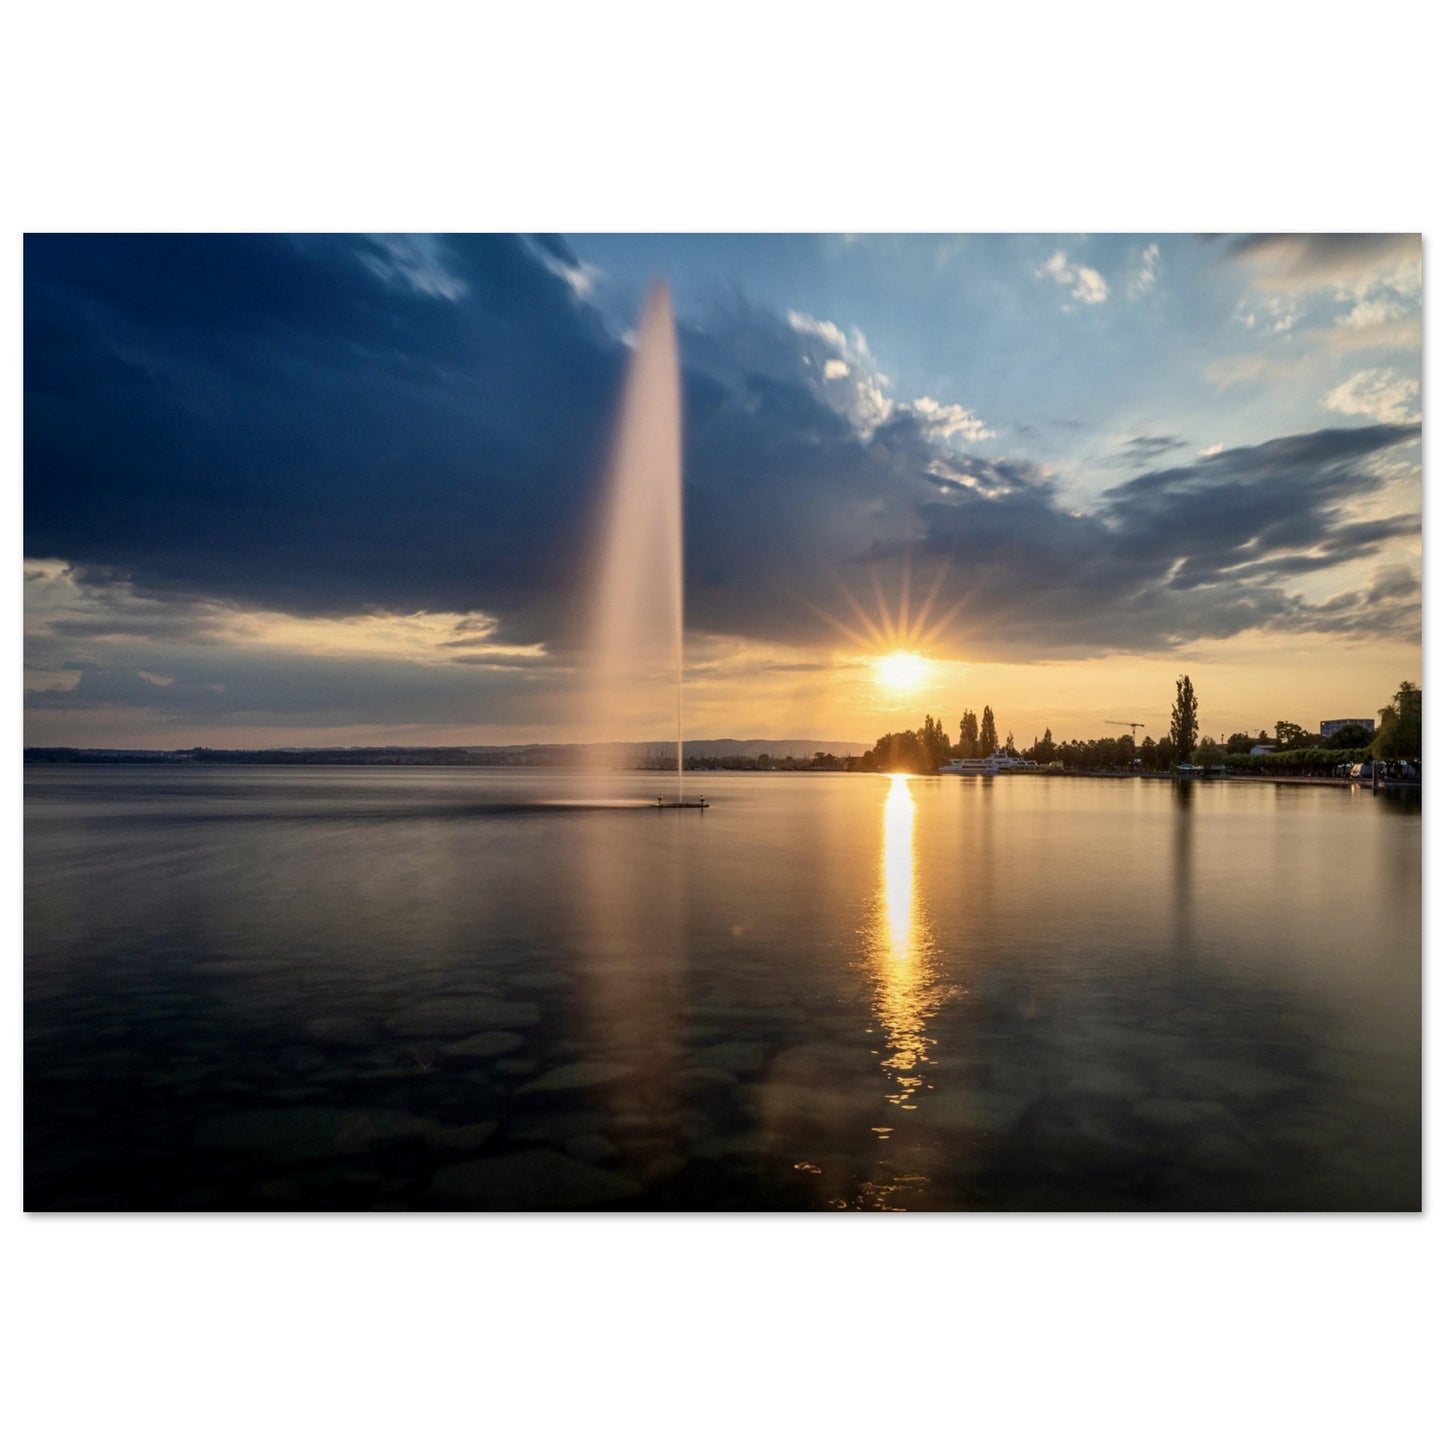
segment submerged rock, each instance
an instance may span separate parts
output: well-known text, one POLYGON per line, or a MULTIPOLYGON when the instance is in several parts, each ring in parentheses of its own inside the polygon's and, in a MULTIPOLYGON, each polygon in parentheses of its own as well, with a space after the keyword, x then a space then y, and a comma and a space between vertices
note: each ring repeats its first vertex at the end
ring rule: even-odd
POLYGON ((680 1154, 667 1152, 658 1154, 646 1163, 642 1171, 642 1178, 649 1187, 668 1181, 681 1173, 688 1163, 687 1158, 680 1154))
POLYGON ((436 1125, 427 1132, 426 1139, 430 1146, 441 1151, 464 1154, 476 1152, 483 1148, 500 1127, 498 1121, 487 1121, 470 1125, 452 1126, 436 1125))
POLYGON ((523 1036, 514 1032, 500 1031, 485 1031, 444 1046, 441 1051, 442 1055, 486 1059, 512 1052, 521 1047, 524 1042, 523 1036))
POLYGON ((736 1075, 728 1071, 714 1067, 699 1066, 680 1070, 673 1076, 672 1081, 680 1091, 691 1093, 720 1088, 730 1088, 736 1086, 739 1081, 736 1075))
POLYGON ((582 1061, 556 1068, 518 1088, 517 1093, 552 1092, 589 1088, 620 1081, 636 1072, 631 1066, 604 1061, 582 1061))
POLYGON ((424 1138, 445 1127, 416 1115, 395 1109, 346 1110, 317 1106, 305 1106, 296 1108, 245 1110, 217 1116, 203 1122, 192 1137, 194 1146, 232 1153, 262 1155, 279 1162, 295 1163, 326 1160, 338 1156, 357 1155, 424 1138))
POLYGON ((302 1202, 303 1193, 299 1185, 293 1180, 280 1179, 262 1182, 252 1188, 251 1196, 262 1203, 276 1205, 287 1205, 302 1202))
POLYGON ((1169 1062, 1160 1076, 1166 1087, 1198 1096, 1223 1097, 1244 1100, 1259 1099, 1287 1091, 1295 1086, 1296 1081, 1272 1070, 1242 1061, 1187 1058, 1169 1062))
POLYGON ((357 1046, 364 1046, 373 1042, 377 1032, 375 1024, 359 1017, 345 1016, 312 1018, 304 1026, 305 1034, 320 1042, 357 1046))
POLYGON ((619 1157, 621 1151, 608 1139, 599 1133, 591 1133, 570 1138, 564 1141, 563 1148, 569 1156, 588 1164, 601 1164, 619 1157))
MULTIPOLYGON (((1032 1096, 1009 1091, 960 1087, 928 1093, 918 1098, 919 1116, 929 1124, 949 1131, 974 1130, 991 1135, 1007 1135, 1016 1127, 1033 1103, 1032 1096)), ((889 1115, 889 1123, 898 1123, 889 1115)))
POLYGON ((392 1032, 409 1037, 422 1036, 455 1037, 467 1035, 483 1030, 509 1029, 534 1025, 540 1022, 540 1011, 535 1003, 505 1000, 488 995, 469 995, 434 998, 408 1005, 387 1020, 392 1032))
POLYGON ((632 1180, 596 1168, 548 1148, 482 1160, 447 1166, 434 1173, 427 1196, 428 1202, 443 1208, 510 1211, 527 1210, 582 1211, 635 1198, 643 1192, 632 1180))
POLYGON ((763 1067, 767 1058, 766 1050, 761 1043, 742 1041, 732 1041, 698 1049, 692 1054, 695 1066, 720 1070, 733 1074, 754 1074, 763 1067))
POLYGON ((1133 1114, 1143 1121, 1168 1127, 1194 1127, 1204 1125, 1233 1124, 1233 1117, 1226 1107, 1214 1100, 1190 1100, 1156 1097, 1143 1100, 1133 1106, 1133 1114))

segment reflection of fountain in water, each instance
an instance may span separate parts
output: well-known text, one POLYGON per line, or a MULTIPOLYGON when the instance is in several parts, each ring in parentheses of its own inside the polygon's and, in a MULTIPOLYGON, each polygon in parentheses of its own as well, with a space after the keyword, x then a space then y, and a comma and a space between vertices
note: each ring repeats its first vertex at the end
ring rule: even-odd
MULTIPOLYGON (((607 741, 668 736, 676 727, 679 798, 682 790, 681 677, 683 650, 683 601, 680 391, 675 332, 667 288, 659 282, 651 290, 643 311, 623 396, 619 427, 610 467, 601 541, 599 580, 594 625, 589 725, 597 737, 607 741)), ((603 758, 604 767, 622 760, 603 758)))
MULTIPOLYGON (((580 1156, 604 1160, 621 1152, 621 1169, 636 1180, 678 1155, 673 1078, 680 1065, 681 1012, 685 1004, 686 859, 676 845, 681 812, 645 825, 643 843, 618 844, 618 817, 600 813, 588 819, 578 857, 578 886, 588 926, 580 963, 580 998, 573 1044, 595 1083, 578 1098, 577 1137, 568 1147, 596 1150, 580 1156)), ((645 741, 677 733, 678 792, 681 796, 681 682, 683 619, 680 389, 674 325, 667 289, 658 283, 643 308, 623 393, 601 520, 587 691, 587 725, 594 741, 645 741)), ((612 768, 636 765, 638 759, 595 748, 593 794, 602 792, 601 776, 612 768)))
POLYGON ((914 820, 916 806, 906 776, 894 775, 885 804, 877 913, 870 950, 876 989, 875 1012, 887 1038, 889 1053, 881 1062, 897 1087, 888 1100, 907 1111, 918 1107, 913 1097, 923 1084, 920 1068, 928 1061, 927 1050, 931 1042, 924 1029, 935 1005, 936 970, 932 962, 933 942, 917 893, 915 881, 914 820))

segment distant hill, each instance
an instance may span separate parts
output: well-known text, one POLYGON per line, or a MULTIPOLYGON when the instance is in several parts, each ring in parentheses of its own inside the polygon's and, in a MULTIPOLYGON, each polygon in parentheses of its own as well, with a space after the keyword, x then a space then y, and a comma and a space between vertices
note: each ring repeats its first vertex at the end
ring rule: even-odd
MULTIPOLYGON (((575 766, 601 753, 620 766, 663 765, 676 755, 676 741, 608 744, 533 744, 432 747, 403 746, 349 747, 323 745, 264 749, 213 749, 201 747, 173 750, 26 747, 24 761, 31 764, 241 764, 245 763, 334 765, 575 766)), ((684 755, 688 760, 733 758, 812 759, 817 753, 861 757, 868 744, 800 739, 733 739, 685 740, 684 755)))
MULTIPOLYGON (((793 739, 726 739, 684 740, 684 757, 735 756, 756 756, 766 754, 775 757, 791 757, 810 758, 820 752, 843 756, 861 756, 872 745, 866 743, 793 739)), ((675 749, 675 741, 668 744, 651 744, 647 746, 675 749)))

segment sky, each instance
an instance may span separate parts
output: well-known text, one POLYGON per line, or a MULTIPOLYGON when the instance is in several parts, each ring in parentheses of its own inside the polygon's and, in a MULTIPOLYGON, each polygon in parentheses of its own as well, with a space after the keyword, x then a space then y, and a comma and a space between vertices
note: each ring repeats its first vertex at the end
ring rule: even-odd
MULTIPOLYGON (((655 279, 671 288, 682 368, 686 642, 684 710, 689 737, 855 739, 988 707, 1015 740, 1166 732, 1178 674, 1191 674, 1205 734, 1373 715, 1421 666, 1421 247, 1418 235, 116 235, 40 234, 24 241, 25 737, 28 746, 218 747, 593 741, 584 686, 603 484, 639 311, 655 279), (911 670, 880 666, 899 650, 924 660, 911 670)), ((672 690, 631 700, 633 740, 670 735, 672 690)))

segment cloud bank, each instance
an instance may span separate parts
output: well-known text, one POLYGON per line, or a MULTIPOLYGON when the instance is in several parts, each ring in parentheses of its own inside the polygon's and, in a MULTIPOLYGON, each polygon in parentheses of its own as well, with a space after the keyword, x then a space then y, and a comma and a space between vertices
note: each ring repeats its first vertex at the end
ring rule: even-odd
MULTIPOLYGON (((230 682, 220 661, 179 675, 159 645, 219 648, 250 615, 391 624, 420 616, 404 645, 433 667, 440 697, 462 673, 563 665, 585 615, 596 499, 627 353, 589 300, 596 274, 554 238, 29 237, 25 257, 25 528, 27 557, 59 560, 86 609, 31 607, 36 675, 85 680, 83 693, 220 707, 230 682), (172 682, 110 678, 90 646, 125 635, 137 642, 138 667, 172 682)), ((862 336, 826 318, 773 312, 734 297, 683 325, 688 615, 691 629, 770 644, 836 647, 848 600, 900 595, 907 575, 932 588, 940 651, 1021 661, 1174 646, 1254 629, 1411 636, 1418 630, 1418 578, 1385 553, 1419 533, 1413 509, 1377 516, 1391 457, 1418 444, 1420 425, 1394 382, 1354 378, 1329 405, 1371 424, 1288 435, 1159 470, 1160 457, 1204 440, 1144 432, 1126 442, 1114 465, 1140 471, 1083 507, 1040 462, 987 449, 995 430, 966 398, 899 397, 862 336), (1347 564, 1384 569, 1325 596, 1304 583, 1347 564)), ((1349 264, 1398 260, 1376 237, 1320 246, 1309 238, 1234 247, 1286 279, 1342 275, 1349 264)), ((1041 270, 1083 303, 1103 301, 1107 284, 1058 252, 1041 270)))

